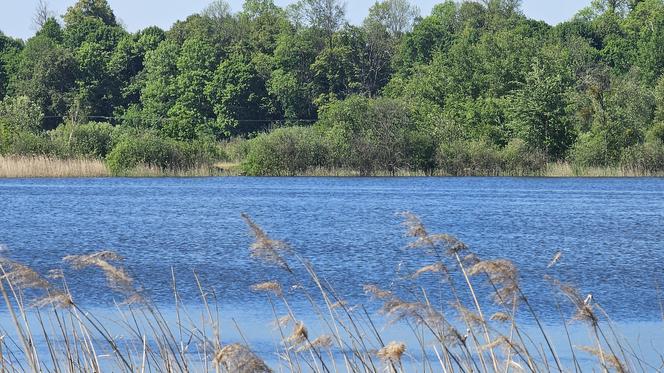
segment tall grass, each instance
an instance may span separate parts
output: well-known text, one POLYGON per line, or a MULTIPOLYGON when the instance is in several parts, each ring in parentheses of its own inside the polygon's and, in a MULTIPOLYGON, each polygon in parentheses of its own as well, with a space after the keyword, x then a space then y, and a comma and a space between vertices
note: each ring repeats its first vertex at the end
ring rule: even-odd
POLYGON ((92 159, 60 159, 41 156, 0 156, 0 178, 31 178, 36 177, 53 178, 76 177, 101 177, 110 176, 110 173, 103 161, 92 159))
MULTIPOLYGON (((0 178, 56 178, 79 177, 109 177, 113 175, 104 161, 95 159, 63 159, 44 156, 0 156, 0 178)), ((468 172, 466 176, 509 176, 528 177, 532 176, 555 177, 627 177, 664 176, 663 172, 653 172, 622 167, 579 167, 566 162, 548 163, 545 169, 539 172, 527 172, 519 170, 503 171, 489 174, 468 172)), ((240 163, 218 162, 212 165, 200 165, 191 168, 177 169, 165 169, 152 165, 139 165, 124 172, 121 176, 134 177, 198 177, 221 176, 239 176, 244 174, 240 163)), ((354 177, 365 176, 361 171, 345 168, 331 168, 317 167, 300 171, 290 176, 323 177, 354 177)), ((405 169, 390 170, 376 170, 370 175, 376 177, 401 177, 452 176, 441 170, 429 172, 405 169)))
MULTIPOLYGON (((411 241, 408 252, 428 260, 429 264, 406 273, 394 274, 410 282, 405 290, 386 284, 366 284, 367 304, 352 304, 318 273, 313 265, 286 242, 273 239, 247 215, 242 216, 255 240, 247 252, 253 259, 282 272, 284 284, 274 280, 253 285, 248 291, 263 293, 275 322, 280 341, 274 348, 279 360, 270 367, 252 348, 247 341, 230 343, 223 339, 218 304, 215 294, 204 289, 197 277, 203 316, 190 312, 181 297, 174 274, 172 283, 176 320, 170 322, 126 269, 122 257, 111 251, 64 257, 64 264, 75 269, 94 268, 106 279, 109 289, 121 297, 114 318, 102 318, 80 306, 61 270, 52 271, 48 278, 23 265, 6 258, 0 259, 0 294, 15 331, 0 338, 0 366, 2 371, 97 372, 158 372, 269 372, 276 371, 309 372, 576 372, 581 370, 578 355, 583 354, 594 359, 593 371, 644 372, 658 370, 643 359, 618 334, 599 303, 591 297, 583 297, 575 288, 552 276, 543 280, 568 300, 573 312, 561 321, 561 329, 585 327, 592 338, 592 345, 581 345, 570 337, 564 345, 555 345, 536 308, 522 287, 518 269, 510 260, 477 257, 463 242, 450 235, 430 233, 416 215, 403 213, 404 226, 411 241), (450 304, 436 304, 430 295, 439 290, 425 287, 418 282, 423 275, 436 279, 437 286, 453 296, 450 304), (393 340, 386 338, 386 326, 399 323, 406 331, 393 340), (480 294, 482 288, 491 290, 493 302, 487 303, 480 294), (521 313, 534 321, 536 330, 521 323, 521 313), (563 350, 571 351, 572 359, 563 360, 559 353, 563 350), (318 328, 310 329, 303 320, 317 320, 318 328), (373 313, 371 303, 378 305, 379 313, 373 313), (294 307, 295 302, 304 303, 307 307, 294 307)), ((562 257, 558 253, 548 265, 553 270, 562 257)))
MULTIPOLYGON (((61 178, 84 177, 109 177, 114 175, 103 160, 95 159, 85 159, 75 158, 65 159, 43 156, 0 156, 0 178, 61 178)), ((164 168, 153 165, 140 164, 123 172, 123 176, 134 177, 199 177, 237 175, 237 172, 233 170, 232 165, 221 164, 217 165, 200 165, 179 169, 164 168)))

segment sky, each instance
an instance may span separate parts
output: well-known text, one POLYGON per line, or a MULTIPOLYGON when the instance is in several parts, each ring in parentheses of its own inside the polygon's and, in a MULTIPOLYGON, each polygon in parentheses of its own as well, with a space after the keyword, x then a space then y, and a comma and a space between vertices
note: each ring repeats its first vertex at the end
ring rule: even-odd
MULTIPOLYGON (((116 15, 130 32, 155 25, 167 30, 176 21, 203 10, 212 0, 108 0, 116 15)), ((35 31, 32 25, 32 19, 38 0, 2 0, 4 4, 0 13, 0 31, 10 36, 26 39, 33 35, 35 31)), ((573 16, 576 12, 589 4, 591 0, 523 0, 523 11, 528 17, 545 21, 550 24, 556 24, 573 16)), ((351 23, 357 24, 361 22, 367 14, 370 7, 376 0, 347 0, 347 17, 351 23)), ((62 15, 68 7, 74 4, 77 0, 47 0, 50 9, 57 15, 62 15)), ((410 0, 421 9, 422 16, 429 14, 433 5, 444 1, 442 0, 410 0)), ((243 0, 228 0, 234 11, 241 10, 243 0)), ((282 6, 295 2, 295 0, 275 0, 275 4, 282 6)))

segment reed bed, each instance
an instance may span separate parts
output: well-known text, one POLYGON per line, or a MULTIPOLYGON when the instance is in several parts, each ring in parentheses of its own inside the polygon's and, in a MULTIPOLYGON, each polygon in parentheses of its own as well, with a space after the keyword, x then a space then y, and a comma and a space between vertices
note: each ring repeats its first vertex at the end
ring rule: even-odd
MULTIPOLYGON (((109 177, 114 176, 103 160, 72 158, 64 159, 41 156, 0 156, 0 178, 86 178, 109 177)), ((215 165, 211 166, 201 165, 197 167, 188 169, 168 169, 147 165, 140 165, 124 173, 124 177, 201 177, 235 175, 239 174, 226 165, 215 165)))
POLYGON ((559 162, 555 163, 549 163, 546 169, 542 174, 542 176, 551 177, 624 177, 660 177, 664 176, 664 173, 660 172, 642 172, 632 169, 623 168, 615 166, 597 167, 578 167, 566 162, 559 162))
MULTIPOLYGON (((109 177, 113 175, 104 161, 92 159, 62 159, 43 156, 0 156, 0 178, 62 178, 85 177, 109 177)), ((591 167, 579 168, 565 162, 548 163, 545 170, 539 172, 509 173, 501 172, 489 174, 475 175, 471 173, 465 176, 522 177, 658 177, 664 176, 660 173, 641 173, 616 167, 591 167)), ((189 169, 164 169, 156 166, 140 165, 126 172, 121 176, 128 177, 202 177, 239 176, 243 175, 241 164, 229 162, 220 162, 213 165, 202 165, 189 169)), ((340 169, 315 168, 292 175, 272 175, 277 176, 325 177, 358 177, 367 176, 356 170, 338 168, 340 169)), ((422 177, 431 176, 442 177, 451 176, 438 172, 429 175, 423 171, 414 171, 403 169, 398 169, 393 171, 376 171, 371 174, 372 177, 422 177)))
MULTIPOLYGON (((648 364, 617 332, 599 302, 552 275, 544 279, 569 305, 572 312, 562 318, 560 327, 566 331, 570 325, 586 328, 592 344, 580 345, 570 338, 563 346, 554 344, 536 309, 521 286, 518 269, 510 260, 479 257, 465 244, 453 236, 429 232, 417 216, 406 212, 402 216, 406 233, 412 239, 407 251, 430 264, 397 275, 403 280, 394 284, 365 284, 367 303, 352 304, 318 273, 311 263, 286 242, 274 239, 246 214, 242 216, 255 240, 246 253, 256 261, 272 267, 283 275, 282 282, 269 279, 246 290, 262 294, 273 313, 272 317, 280 340, 273 348, 278 360, 272 367, 245 341, 225 341, 217 297, 198 282, 203 317, 188 311, 188 306, 182 303, 174 273, 172 282, 176 320, 170 322, 135 280, 120 255, 110 251, 65 257, 62 264, 74 270, 95 269, 118 298, 114 319, 99 317, 78 304, 75 294, 70 293, 62 268, 51 271, 47 276, 6 258, 0 259, 0 294, 5 302, 3 311, 13 324, 14 332, 3 331, 0 340, 0 370, 4 372, 41 371, 56 372, 282 372, 580 372, 582 368, 577 356, 584 355, 594 360, 593 372, 656 372, 660 368, 648 364), (437 284, 453 295, 453 301, 441 304, 432 302, 432 290, 418 283, 425 276, 432 276, 437 284), (388 339, 385 331, 397 323, 409 332, 394 340, 388 339), (534 320, 535 327, 526 327, 519 321, 521 313, 534 320), (478 295, 480 288, 491 289, 491 302, 478 295), (572 359, 563 360, 559 353, 563 350, 571 351, 572 359), (320 327, 310 328, 303 320, 315 319, 320 327), (306 303, 306 311, 293 306, 295 300, 306 303)), ((556 253, 548 265, 552 272, 563 257, 556 253)))
POLYGON ((100 160, 84 159, 60 159, 42 156, 24 157, 26 156, 0 156, 0 178, 55 178, 78 177, 106 177, 111 175, 104 162, 100 160))

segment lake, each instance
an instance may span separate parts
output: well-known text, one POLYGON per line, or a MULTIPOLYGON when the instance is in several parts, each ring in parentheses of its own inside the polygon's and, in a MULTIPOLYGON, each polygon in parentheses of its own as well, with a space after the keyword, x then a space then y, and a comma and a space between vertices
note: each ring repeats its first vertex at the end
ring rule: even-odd
MULTIPOLYGON (((111 249, 124 256, 129 270, 158 304, 172 304, 172 272, 178 277, 178 286, 186 303, 196 304, 199 291, 194 280, 194 271, 205 286, 214 289, 222 305, 232 313, 272 315, 264 295, 249 291, 251 284, 284 277, 281 271, 251 260, 248 249, 253 239, 239 214, 247 213, 274 238, 286 240, 297 252, 312 262, 318 272, 351 302, 368 302, 361 285, 370 283, 390 287, 398 286, 399 275, 427 262, 421 253, 408 249, 400 212, 411 211, 421 217, 430 232, 448 233, 459 237, 483 258, 509 258, 517 264, 524 289, 544 320, 554 324, 561 319, 556 305, 565 299, 553 296, 552 285, 542 278, 547 274, 577 286, 584 295, 590 293, 617 322, 636 325, 650 325, 662 318, 659 290, 664 282, 664 179, 652 178, 626 179, 464 178, 206 178, 198 179, 116 179, 0 180, 0 240, 6 256, 31 266, 41 272, 63 267, 63 256, 111 249), (558 250, 563 257, 553 269, 546 266, 558 250)), ((115 294, 107 290, 103 277, 93 271, 66 270, 69 285, 78 303, 101 308, 112 307, 115 294)))

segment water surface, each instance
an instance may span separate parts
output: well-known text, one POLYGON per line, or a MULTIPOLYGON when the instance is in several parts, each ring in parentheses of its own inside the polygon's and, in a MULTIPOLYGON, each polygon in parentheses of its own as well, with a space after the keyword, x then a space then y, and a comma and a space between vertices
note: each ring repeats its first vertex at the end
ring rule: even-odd
MULTIPOLYGON (((126 257, 129 269, 157 302, 166 305, 172 302, 171 281, 172 271, 177 274, 185 301, 194 303, 198 293, 191 273, 195 271, 206 285, 214 289, 226 308, 268 311, 263 297, 249 292, 251 284, 282 276, 279 271, 251 260, 247 251, 252 239, 239 214, 247 212, 274 237, 287 240, 299 253, 310 259, 322 275, 353 302, 366 301, 361 286, 367 283, 397 286, 394 276, 428 260, 404 247, 408 244, 398 213, 407 210, 419 215, 431 231, 457 235, 482 257, 508 257, 517 263, 525 289, 546 317, 559 315, 548 283, 541 279, 546 273, 578 286, 584 294, 590 291, 617 321, 657 321, 661 316, 657 286, 664 282, 664 179, 420 178, 209 178, 201 179, 110 179, 0 180, 0 242, 6 249, 5 255, 43 271, 63 267, 62 256, 112 249, 126 257), (557 250, 564 254, 556 269, 545 269, 549 260, 557 250)), ((109 304, 116 295, 106 290, 103 278, 93 271, 66 271, 77 302, 98 306, 109 304)))

